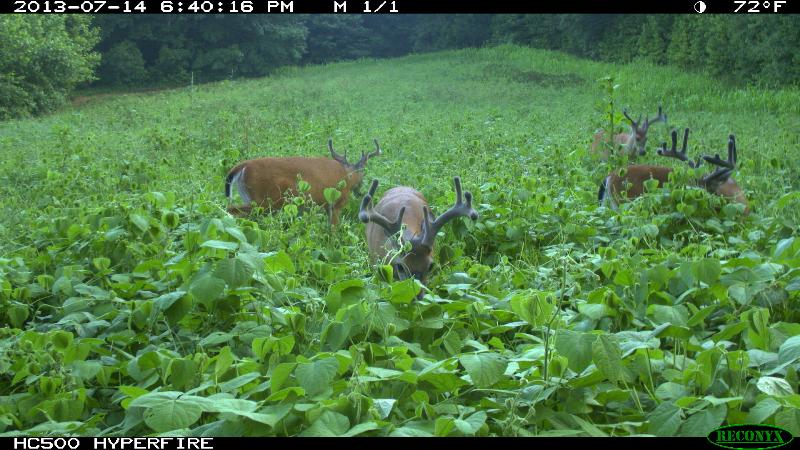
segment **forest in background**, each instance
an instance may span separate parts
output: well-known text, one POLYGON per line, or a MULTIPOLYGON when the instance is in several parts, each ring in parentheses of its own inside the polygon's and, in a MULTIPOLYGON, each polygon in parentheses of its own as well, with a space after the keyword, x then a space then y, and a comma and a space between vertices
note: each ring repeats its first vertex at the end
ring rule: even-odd
POLYGON ((385 58, 415 53, 510 43, 565 52, 590 59, 624 63, 641 59, 651 63, 675 66, 685 70, 706 73, 728 83, 773 88, 799 85, 800 61, 796 43, 800 41, 800 16, 666 15, 463 15, 213 15, 179 16, 84 15, 0 16, 0 120, 49 113, 65 103, 76 88, 128 89, 172 87, 234 78, 266 76, 281 67, 364 58, 385 58))

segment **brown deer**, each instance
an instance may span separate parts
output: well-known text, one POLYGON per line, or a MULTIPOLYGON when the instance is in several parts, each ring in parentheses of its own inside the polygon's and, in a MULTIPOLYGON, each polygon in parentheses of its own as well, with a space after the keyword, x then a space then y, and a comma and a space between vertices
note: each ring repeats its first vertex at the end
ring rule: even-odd
POLYGON ((373 181, 368 193, 362 200, 359 215, 360 220, 367 224, 365 228, 368 247, 373 262, 384 261, 388 255, 393 255, 390 262, 395 277, 400 280, 412 277, 426 285, 428 272, 432 269, 434 242, 438 232, 446 223, 458 217, 468 217, 474 221, 478 218, 478 214, 472 207, 472 194, 464 191, 463 202, 460 177, 454 177, 456 202, 450 209, 434 220, 423 194, 412 188, 401 186, 388 190, 374 208, 370 205, 378 185, 377 179, 373 181), (404 254, 396 254, 402 244, 406 243, 410 244, 410 250, 404 254), (399 240, 393 236, 402 230, 399 240))
MULTIPOLYGON (((713 157, 705 155, 698 157, 694 163, 687 158, 687 145, 689 129, 685 128, 682 149, 677 151, 677 131, 673 130, 671 135, 672 141, 672 148, 667 150, 665 142, 656 152, 662 156, 675 158, 688 163, 689 167, 698 168, 703 160, 717 167, 713 172, 695 181, 697 185, 711 193, 741 204, 745 206, 744 215, 749 214, 749 207, 743 191, 731 176, 736 169, 737 152, 734 134, 729 135, 727 160, 722 160, 717 153, 713 157)), ((629 165, 622 176, 618 171, 611 172, 601 184, 597 199, 603 203, 610 203, 612 208, 616 209, 618 201, 630 200, 639 196, 644 192, 644 182, 650 179, 658 180, 658 187, 662 187, 669 179, 669 174, 674 170, 668 167, 649 165, 629 165)))
POLYGON ((331 139, 328 139, 328 147, 332 158, 320 157, 271 157, 248 160, 240 163, 229 171, 225 181, 225 195, 231 203, 231 185, 235 184, 244 204, 237 206, 229 205, 227 211, 233 215, 247 215, 251 213, 253 206, 276 209, 280 209, 285 204, 285 193, 296 197, 297 191, 298 176, 310 185, 309 195, 314 203, 325 206, 328 210, 330 225, 338 224, 341 209, 345 206, 351 190, 360 196, 359 189, 363 179, 365 166, 368 160, 382 154, 378 141, 374 140, 376 150, 368 155, 363 152, 358 162, 352 164, 347 161, 347 152, 342 156, 335 151, 331 139), (332 205, 327 204, 324 195, 325 188, 335 188, 343 179, 345 183, 338 200, 332 205))
MULTIPOLYGON (((641 121, 641 114, 635 122, 628 114, 627 110, 623 110, 623 114, 631 124, 630 132, 626 133, 619 133, 613 136, 612 142, 614 150, 619 146, 630 160, 635 160, 637 156, 641 156, 645 154, 645 148, 647 140, 647 132, 652 124, 662 121, 666 123, 667 119, 666 114, 663 114, 661 105, 659 105, 657 115, 652 121, 646 116, 644 122, 641 121)), ((611 153, 607 145, 607 131, 601 130, 594 135, 594 140, 591 146, 591 153, 599 155, 602 160, 607 160, 611 153)))

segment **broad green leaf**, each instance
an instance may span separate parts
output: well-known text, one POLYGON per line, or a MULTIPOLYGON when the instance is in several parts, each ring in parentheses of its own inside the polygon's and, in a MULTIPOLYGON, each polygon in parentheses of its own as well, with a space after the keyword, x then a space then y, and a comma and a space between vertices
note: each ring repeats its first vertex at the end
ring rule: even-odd
POLYGON ((352 304, 363 298, 365 292, 364 285, 364 281, 360 279, 348 279, 331 285, 325 298, 326 303, 330 311, 334 313, 338 311, 340 307, 352 304))
POLYGON ((169 308, 178 300, 184 296, 186 292, 180 290, 174 292, 162 295, 153 299, 153 304, 157 309, 161 311, 165 311, 169 308))
POLYGON ((773 398, 764 398, 755 405, 751 407, 746 419, 746 423, 757 424, 765 423, 767 419, 780 409, 781 405, 778 401, 773 398))
POLYGON ((555 347, 557 352, 568 359, 568 365, 570 369, 578 373, 586 369, 592 362, 592 345, 596 338, 596 335, 568 330, 559 330, 556 332, 555 347))
POLYGON ((668 437, 674 436, 681 424, 681 409, 669 402, 664 402, 656 407, 651 413, 647 415, 648 430, 652 435, 668 437))
POLYGON ((335 437, 342 436, 347 432, 350 427, 350 422, 348 418, 342 414, 330 410, 326 410, 307 429, 300 433, 300 437, 335 437))
POLYGON ((718 281, 721 273, 721 267, 718 260, 706 258, 695 262, 692 267, 692 271, 694 276, 697 280, 710 286, 718 281))
POLYGON ((338 361, 335 357, 329 357, 306 363, 298 363, 295 371, 295 375, 300 385, 306 392, 308 396, 313 397, 324 392, 330 388, 330 384, 336 375, 339 366, 338 361))
POLYGON ((700 437, 704 437, 714 430, 722 425, 727 415, 727 408, 724 404, 710 407, 706 409, 695 413, 688 417, 681 426, 679 433, 680 436, 700 437))
POLYGON ((483 353, 469 354, 462 355, 459 360, 466 370, 473 382, 478 387, 488 387, 493 385, 502 379, 508 363, 506 359, 497 353, 489 352, 481 352, 483 353))
POLYGON ((369 421, 371 422, 366 422, 358 424, 353 427, 341 436, 344 437, 349 437, 356 436, 365 432, 373 430, 379 429, 379 425, 375 422, 369 421))
POLYGON ((391 288, 391 292, 389 300, 392 304, 406 304, 411 302, 415 299, 421 288, 414 278, 410 278, 399 282, 392 283, 391 288))
POLYGON ((283 251, 273 252, 267 254, 264 259, 265 269, 273 273, 285 272, 289 274, 294 274, 296 269, 289 255, 283 251))
POLYGON ((209 240, 204 242, 199 246, 206 248, 218 249, 230 251, 235 251, 239 247, 239 243, 225 241, 213 240, 209 240))
POLYGON ((297 364, 295 363, 280 363, 272 370, 270 380, 270 389, 273 394, 281 390, 284 383, 291 373, 295 368, 297 364))
POLYGON ((454 422, 455 427, 462 433, 467 436, 474 436, 486 422, 487 416, 486 411, 479 411, 472 414, 465 419, 455 419, 454 422))
POLYGON ((756 385, 758 389, 766 394, 779 397, 790 395, 794 393, 794 392, 791 386, 785 379, 781 378, 764 376, 757 379, 756 385))
POLYGON ((195 299, 208 306, 213 302, 219 299, 224 291, 226 282, 210 274, 205 274, 194 280, 194 281, 190 286, 189 291, 195 299))
POLYGON ((225 281, 230 289, 234 289, 247 284, 253 274, 253 269, 239 259, 230 258, 219 261, 213 273, 214 276, 225 281))
POLYGON ((273 428, 292 410, 293 405, 289 404, 277 404, 275 405, 270 405, 255 412, 242 412, 242 411, 235 413, 238 415, 260 423, 265 424, 273 428))
POLYGON ((159 403, 147 409, 144 413, 144 419, 146 424, 152 429, 157 432, 163 432, 173 430, 186 428, 198 421, 202 414, 202 408, 198 405, 192 402, 179 399, 173 399, 159 403))
POLYGON ((396 399, 376 399, 373 401, 373 405, 379 413, 379 417, 384 420, 388 417, 392 409, 396 402, 396 399))
POLYGON ((616 341, 607 335, 598 335, 592 346, 593 356, 592 360, 600 371, 605 375, 608 380, 615 383, 623 379, 623 371, 620 348, 616 341))

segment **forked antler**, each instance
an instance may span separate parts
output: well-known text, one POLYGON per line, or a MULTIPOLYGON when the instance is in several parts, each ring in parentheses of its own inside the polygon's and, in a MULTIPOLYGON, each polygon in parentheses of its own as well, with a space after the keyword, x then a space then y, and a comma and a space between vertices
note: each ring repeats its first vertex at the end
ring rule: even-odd
POLYGON ((667 115, 662 113, 662 106, 660 103, 658 106, 658 110, 657 115, 653 120, 649 120, 648 116, 645 118, 645 122, 643 126, 644 129, 648 129, 647 128, 654 123, 660 122, 662 121, 666 123, 667 119, 667 115))
POLYGON ((641 114, 639 115, 638 120, 634 120, 629 116, 627 108, 623 108, 623 114, 627 120, 631 121, 631 127, 635 129, 639 127, 639 124, 641 120, 641 114))
POLYGON ((667 119, 667 115, 663 113, 663 109, 661 104, 659 104, 658 109, 657 116, 652 120, 649 119, 649 116, 646 116, 643 124, 641 121, 642 115, 639 115, 637 120, 633 120, 629 115, 627 109, 623 109, 623 114, 631 123, 631 127, 634 129, 641 129, 645 131, 654 123, 660 122, 662 121, 666 123, 667 119))
POLYGON ((677 149, 677 131, 672 129, 671 136, 672 144, 671 149, 667 150, 665 141, 657 151, 657 155, 675 158, 688 163, 689 167, 696 168, 700 166, 703 157, 698 157, 696 162, 692 162, 687 155, 687 149, 688 137, 690 129, 685 127, 682 148, 679 152, 677 149))
POLYGON ((328 143, 328 147, 331 154, 331 157, 335 160, 344 165, 348 165, 347 158, 347 150, 345 150, 344 155, 345 156, 340 155, 334 150, 332 142, 332 139, 329 138, 328 143))
POLYGON ((723 161, 717 153, 713 157, 705 155, 702 158, 709 163, 718 167, 715 171, 710 174, 703 177, 702 181, 705 185, 710 182, 725 182, 736 169, 737 153, 734 134, 730 134, 728 144, 728 159, 723 161))
POLYGON ((454 181, 456 194, 456 202, 452 207, 433 221, 431 221, 432 214, 427 207, 424 208, 423 231, 422 235, 415 238, 417 244, 431 248, 438 232, 446 223, 458 217, 468 217, 473 220, 477 220, 478 214, 472 207, 472 194, 468 191, 463 193, 463 198, 460 177, 454 177, 454 181))
POLYGON ((382 152, 377 139, 373 139, 376 147, 376 151, 366 154, 362 151, 361 157, 359 161, 355 165, 356 169, 360 169, 366 166, 366 162, 370 159, 374 157, 382 155, 382 152))
POLYGON ((398 212, 397 218, 394 222, 390 222, 385 216, 373 210, 373 208, 369 206, 372 200, 379 183, 376 178, 372 183, 367 195, 362 200, 358 216, 360 220, 364 223, 372 222, 381 227, 385 230, 386 234, 390 236, 396 233, 401 229, 403 216, 405 212, 405 206, 401 208, 398 212))

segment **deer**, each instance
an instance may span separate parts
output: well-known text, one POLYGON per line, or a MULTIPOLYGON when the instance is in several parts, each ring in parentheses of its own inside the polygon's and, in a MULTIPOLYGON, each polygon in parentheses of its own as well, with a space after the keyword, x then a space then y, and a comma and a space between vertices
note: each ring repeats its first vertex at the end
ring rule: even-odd
MULTIPOLYGON (((627 109, 623 109, 623 114, 630 123, 630 132, 626 133, 619 133, 613 136, 613 148, 621 147, 624 154, 627 154, 629 160, 635 160, 638 156, 642 156, 645 154, 647 138, 647 133, 651 125, 658 122, 667 122, 667 115, 662 113, 662 106, 659 104, 657 115, 652 121, 646 116, 643 123, 641 120, 641 115, 639 115, 638 120, 633 120, 629 115, 627 109)), ((592 154, 600 155, 602 160, 607 160, 610 155, 610 150, 606 147, 607 133, 605 130, 601 130, 594 134, 594 139, 590 150, 592 154)))
MULTIPOLYGON (((378 185, 378 180, 373 180, 367 195, 362 200, 358 216, 364 224, 369 253, 373 263, 387 260, 387 254, 391 256, 390 264, 393 269, 394 278, 401 281, 412 277, 427 286, 427 276, 434 266, 433 248, 436 236, 445 224, 458 217, 468 217, 475 222, 479 215, 472 207, 472 195, 469 191, 462 193, 461 178, 456 176, 454 182, 456 197, 455 204, 441 215, 434 219, 427 202, 422 193, 410 187, 402 186, 393 188, 387 191, 376 205, 370 207, 378 185), (407 242, 410 246, 410 250, 402 254, 398 252, 407 242), (395 236, 400 232, 399 239, 395 236)), ((422 297, 423 292, 419 291, 418 298, 422 297)))
MULTIPOLYGON (((730 133, 728 143, 728 156, 726 160, 721 159, 718 153, 713 156, 703 155, 692 162, 687 155, 687 147, 689 128, 684 129, 683 143, 681 150, 677 150, 677 131, 673 130, 671 134, 672 145, 670 149, 666 149, 666 143, 662 143, 657 151, 658 155, 677 159, 687 163, 690 168, 695 169, 704 161, 716 167, 714 171, 694 181, 697 186, 704 189, 710 193, 744 205, 744 215, 749 215, 749 206, 743 191, 731 176, 736 169, 737 155, 735 136, 730 133)), ((617 209, 617 202, 633 199, 642 195, 644 191, 644 183, 650 179, 658 180, 658 187, 662 187, 669 179, 669 174, 673 172, 672 168, 653 165, 629 165, 622 176, 618 171, 611 172, 601 184, 598 194, 598 200, 603 204, 610 203, 613 209, 617 209)))
POLYGON ((247 160, 240 163, 229 171, 225 180, 225 194, 229 204, 227 210, 229 214, 236 216, 250 215, 253 205, 266 208, 280 209, 285 203, 287 193, 293 196, 298 194, 297 185, 299 177, 310 185, 310 197, 313 203, 325 206, 328 212, 330 226, 338 225, 341 210, 346 204, 351 191, 360 196, 360 189, 367 161, 383 154, 378 141, 374 139, 376 150, 367 154, 362 151, 360 160, 353 164, 347 161, 347 150, 342 156, 334 150, 332 139, 328 139, 328 148, 332 157, 270 157, 247 160), (336 188, 342 180, 345 186, 340 189, 341 195, 333 205, 327 204, 324 194, 325 188, 336 188), (231 185, 235 185, 244 203, 243 205, 231 205, 231 185))

